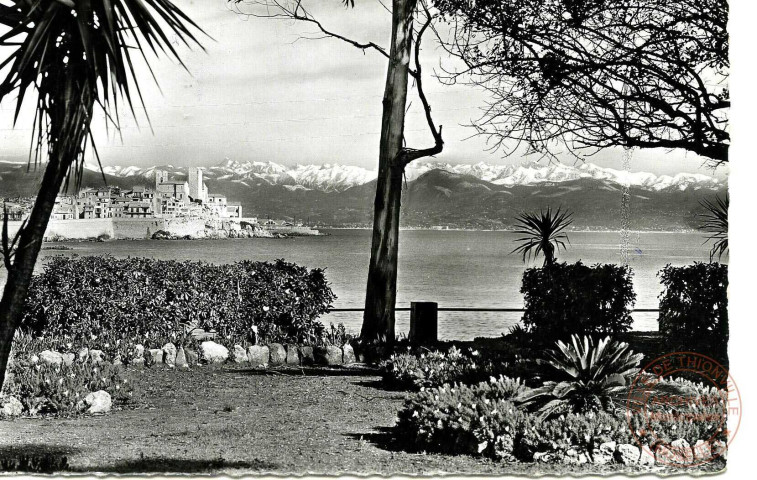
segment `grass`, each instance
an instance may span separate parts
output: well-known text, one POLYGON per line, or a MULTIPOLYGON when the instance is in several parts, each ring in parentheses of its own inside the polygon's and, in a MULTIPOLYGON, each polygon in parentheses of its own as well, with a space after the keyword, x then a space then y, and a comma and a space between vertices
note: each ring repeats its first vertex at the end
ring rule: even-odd
MULTIPOLYGON (((641 472, 617 465, 601 466, 580 466, 504 463, 473 457, 407 453, 397 449, 390 430, 407 393, 383 390, 377 373, 367 370, 296 369, 266 372, 231 367, 215 368, 207 367, 190 371, 171 371, 158 368, 145 371, 135 383, 136 404, 107 415, 60 419, 49 418, 0 421, 0 458, 19 456, 65 456, 66 469, 73 472, 142 473, 288 473, 334 474, 338 473, 387 474, 479 473, 483 474, 586 473, 641 472)), ((706 469, 716 471, 723 465, 710 465, 706 469)))

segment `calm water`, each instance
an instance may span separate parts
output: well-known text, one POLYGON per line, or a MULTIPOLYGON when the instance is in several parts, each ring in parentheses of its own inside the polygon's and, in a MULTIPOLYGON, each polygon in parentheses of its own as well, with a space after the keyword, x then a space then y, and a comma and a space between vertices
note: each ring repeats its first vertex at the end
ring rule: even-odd
MULTIPOLYGON (((507 254, 514 248, 515 233, 508 232, 452 231, 402 231, 400 235, 400 251, 398 293, 398 307, 409 307, 410 301, 437 301, 441 307, 523 307, 522 296, 519 292, 521 276, 525 267, 519 256, 507 254)), ((282 239, 244 239, 177 241, 115 241, 103 243, 68 243, 69 251, 42 251, 42 260, 54 255, 82 255, 109 254, 117 257, 143 256, 161 259, 195 260, 222 263, 245 259, 270 260, 281 258, 311 267, 324 267, 338 299, 334 307, 363 307, 367 267, 369 260, 370 230, 331 230, 329 236, 282 239)), ((631 233, 631 265, 634 271, 634 287, 637 294, 636 308, 656 308, 660 287, 656 273, 668 263, 679 265, 708 260, 708 247, 702 245, 703 237, 697 233, 653 233, 631 233)), ((476 336, 497 336, 519 321, 521 313, 464 313, 440 312, 439 335, 445 339, 470 339, 476 336)), ((571 232, 569 249, 559 254, 558 259, 570 261, 581 260, 585 263, 619 263, 619 232, 571 232)), ((342 322, 351 330, 360 331, 361 313, 334 313, 322 318, 325 324, 342 322)), ((657 330, 656 315, 639 313, 634 316, 636 330, 657 330)), ((397 333, 407 333, 409 320, 407 312, 398 312, 397 333)))

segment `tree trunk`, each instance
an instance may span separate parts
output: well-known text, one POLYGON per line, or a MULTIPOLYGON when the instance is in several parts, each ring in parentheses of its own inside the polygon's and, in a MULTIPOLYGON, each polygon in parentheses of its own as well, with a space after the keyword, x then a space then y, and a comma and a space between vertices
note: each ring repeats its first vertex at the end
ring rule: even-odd
POLYGON ((365 340, 392 343, 395 339, 395 309, 397 274, 399 225, 402 181, 404 166, 402 155, 403 138, 412 38, 413 14, 417 0, 393 0, 392 34, 387 76, 383 101, 383 108, 378 175, 374 205, 374 216, 371 255, 368 275, 364 315, 361 336, 365 340))
POLYGON ((8 272, 8 276, 0 304, 0 391, 3 385, 8 361, 15 331, 19 324, 25 299, 45 233, 56 199, 66 175, 70 162, 60 162, 56 160, 50 160, 46 168, 42 183, 32 211, 29 217, 28 222, 21 232, 12 268, 8 272))

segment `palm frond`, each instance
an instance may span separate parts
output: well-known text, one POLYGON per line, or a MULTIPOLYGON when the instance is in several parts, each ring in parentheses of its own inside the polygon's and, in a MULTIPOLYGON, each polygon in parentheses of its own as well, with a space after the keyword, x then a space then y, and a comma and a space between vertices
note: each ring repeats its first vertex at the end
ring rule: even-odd
POLYGON ((538 213, 521 213, 516 218, 514 227, 517 234, 523 235, 514 241, 520 244, 509 253, 521 253, 524 263, 532 257, 537 258, 541 253, 545 258, 544 266, 553 264, 555 260, 555 252, 565 248, 565 242, 570 240, 564 230, 573 223, 572 213, 563 211, 559 207, 555 212, 548 206, 546 211, 542 210, 538 213))
POLYGON ((543 386, 524 393, 517 401, 547 417, 555 412, 570 411, 582 412, 607 404, 612 404, 612 399, 629 384, 629 378, 637 372, 639 364, 643 358, 643 354, 634 354, 626 343, 614 341, 607 337, 595 342, 591 337, 574 335, 569 342, 557 341, 556 349, 545 352, 542 358, 537 360, 537 364, 548 366, 560 380, 545 382, 543 386))
POLYGON ((0 47, 9 53, 0 66, 9 66, 7 75, 0 82, 0 102, 12 92, 17 91, 14 124, 17 120, 28 91, 34 90, 36 114, 33 129, 33 146, 29 162, 39 163, 44 157, 61 162, 61 168, 79 182, 87 145, 94 143, 90 129, 95 106, 99 105, 109 120, 118 128, 118 102, 123 98, 134 113, 133 92, 141 99, 138 80, 129 50, 137 48, 144 56, 142 41, 155 54, 167 54, 182 63, 169 34, 185 44, 201 46, 192 30, 203 31, 169 0, 11 0, 12 6, 0 5, 0 24, 9 28, 0 38, 0 47))
POLYGON ((703 221, 699 226, 699 229, 709 234, 704 244, 712 240, 713 245, 710 251, 710 262, 717 256, 719 260, 729 250, 728 241, 728 222, 729 196, 727 193, 724 199, 716 194, 714 202, 708 199, 700 200, 700 205, 705 208, 706 212, 700 215, 703 221))

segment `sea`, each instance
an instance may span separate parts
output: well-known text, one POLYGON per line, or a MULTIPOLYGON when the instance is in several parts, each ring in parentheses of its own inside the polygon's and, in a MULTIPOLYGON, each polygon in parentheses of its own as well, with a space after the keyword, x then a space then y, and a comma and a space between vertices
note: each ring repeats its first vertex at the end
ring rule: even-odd
MULTIPOLYGON (((524 263, 520 255, 509 253, 516 247, 517 233, 505 231, 403 230, 400 234, 397 307, 409 307, 411 301, 435 301, 440 307, 523 308, 523 298, 519 290, 523 272, 528 266, 541 265, 541 260, 524 263)), ((111 255, 115 257, 137 256, 165 259, 202 261, 219 264, 243 260, 269 261, 280 258, 312 268, 323 268, 337 298, 334 308, 363 308, 372 231, 365 229, 322 230, 326 235, 279 239, 161 240, 90 242, 65 242, 45 245, 64 245, 71 250, 43 250, 36 268, 40 271, 48 258, 57 255, 111 255)), ((657 274, 667 264, 680 265, 709 260, 709 247, 699 232, 632 232, 630 236, 629 263, 633 270, 633 283, 637 297, 635 308, 658 308, 658 295, 662 290, 657 274)), ((441 339, 469 340, 478 337, 498 337, 520 321, 522 312, 439 312, 439 335, 441 339)), ((580 260, 587 264, 621 263, 621 232, 597 232, 570 231, 568 248, 557 253, 558 260, 572 262, 580 260)), ((321 318, 325 325, 343 323, 350 332, 359 332, 362 321, 362 312, 333 312, 321 318)), ((657 331, 657 313, 634 313, 633 329, 643 331, 657 331)), ((406 335, 409 329, 409 312, 397 312, 397 334, 406 335)))

